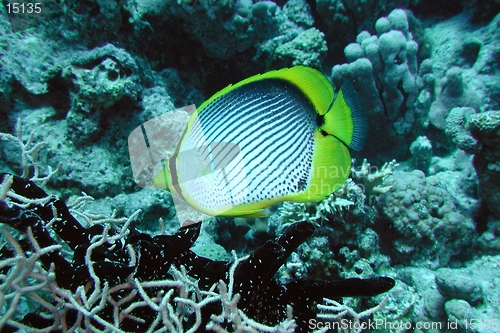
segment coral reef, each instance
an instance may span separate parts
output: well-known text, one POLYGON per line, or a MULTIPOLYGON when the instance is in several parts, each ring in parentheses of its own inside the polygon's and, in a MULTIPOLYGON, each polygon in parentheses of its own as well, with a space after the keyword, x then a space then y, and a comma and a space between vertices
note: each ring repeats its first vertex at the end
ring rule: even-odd
MULTIPOLYGON (((499 263, 499 257, 486 256, 472 261, 462 268, 441 268, 435 271, 425 268, 409 267, 401 269, 398 273, 398 278, 410 289, 415 289, 406 291, 414 295, 419 295, 409 304, 398 303, 399 311, 405 311, 399 313, 399 317, 393 317, 389 320, 409 320, 413 322, 431 322, 436 323, 436 331, 444 331, 452 322, 456 326, 452 329, 461 332, 492 332, 496 330, 492 324, 490 328, 485 324, 481 324, 491 318, 498 318, 498 308, 493 304, 497 302, 494 298, 500 287, 495 276, 496 267, 499 263)), ((411 295, 396 294, 402 299, 411 295)), ((398 293, 397 287, 390 292, 398 293)), ((380 311, 375 317, 383 315, 380 311)), ((389 303, 392 295, 389 296, 389 303)))
MULTIPOLYGON (((342 61, 340 54, 345 45, 355 39, 356 35, 359 31, 371 29, 379 17, 390 12, 391 9, 398 8, 407 8, 413 11, 420 8, 415 6, 416 2, 409 0, 378 1, 326 0, 317 0, 315 5, 317 14, 315 18, 318 25, 321 25, 327 37, 329 49, 333 51, 332 55, 338 63, 342 61)), ((309 4, 314 1, 308 1, 309 4)))
MULTIPOLYGON (((479 112, 498 109, 497 86, 499 77, 494 67, 497 62, 495 45, 494 41, 498 39, 497 32, 493 30, 499 18, 495 17, 489 25, 479 28, 473 28, 465 15, 460 15, 425 30, 418 28, 418 24, 409 24, 411 16, 408 11, 394 10, 386 17, 380 18, 375 25, 376 35, 365 31, 358 34, 356 42, 346 46, 344 51, 348 63, 334 66, 332 70, 332 81, 338 86, 345 80, 353 80, 361 95, 364 107, 367 111, 372 131, 369 136, 377 137, 379 144, 374 155, 378 157, 384 151, 389 152, 399 160, 406 158, 401 149, 393 150, 395 146, 407 146, 418 137, 414 134, 426 135, 433 143, 436 150, 453 150, 444 136, 436 133, 445 129, 445 121, 451 109, 455 107, 471 107, 479 112), (417 60, 418 47, 427 49, 426 58, 417 60), (391 125, 390 130, 381 132, 377 129, 386 128, 386 121, 391 125)), ((368 151, 367 156, 371 157, 372 152, 368 151)))
POLYGON ((353 278, 339 281, 293 280, 282 286, 273 278, 279 268, 299 245, 312 235, 314 228, 309 222, 301 222, 291 225, 277 239, 267 242, 248 257, 237 259, 234 263, 217 261, 198 256, 189 250, 199 235, 201 223, 195 223, 183 228, 175 235, 158 235, 153 237, 128 226, 137 217, 134 213, 118 230, 111 226, 121 221, 113 217, 99 222, 91 215, 86 215, 89 225, 86 229, 72 216, 69 208, 55 196, 50 196, 30 180, 2 174, 2 200, 0 210, 2 222, 28 236, 28 244, 20 245, 9 232, 3 232, 13 249, 1 247, 2 273, 9 274, 0 289, 20 293, 7 304, 0 304, 3 313, 0 327, 9 332, 21 327, 32 329, 115 329, 130 331, 154 329, 159 325, 165 325, 175 331, 204 331, 203 327, 233 330, 242 325, 257 328, 261 325, 287 331, 307 332, 308 319, 315 317, 318 312, 316 306, 324 297, 331 298, 346 296, 373 296, 391 289, 395 280, 385 277, 366 279, 353 278), (20 319, 12 318, 24 293, 34 300, 42 301, 39 311, 22 315, 20 319), (30 250, 37 254, 24 264, 15 262, 15 253, 23 259, 30 250), (30 283, 30 273, 37 277, 38 283, 30 283), (49 291, 58 297, 43 296, 44 291, 49 291), (64 245, 72 254, 68 256, 61 250, 64 245), (195 301, 188 296, 189 289, 193 289, 195 301), (16 269, 22 266, 29 271, 23 273, 16 269), (218 283, 219 295, 212 291, 218 283), (179 290, 179 296, 172 297, 175 290, 179 290), (61 306, 65 311, 52 311, 61 306), (23 284, 13 285, 22 278, 23 284), (196 283, 187 276, 200 280, 196 283), (90 289, 82 289, 90 283, 90 289), (177 311, 168 312, 175 307, 177 311))
POLYGON ((462 70, 458 67, 452 67, 446 71, 445 77, 442 83, 437 85, 440 86, 440 91, 437 95, 437 97, 430 107, 429 118, 430 123, 439 129, 443 130, 445 127, 445 120, 451 109, 455 107, 470 107, 475 109, 479 109, 481 105, 481 101, 478 94, 468 86, 464 84, 462 76, 462 70))
POLYGON ((420 170, 427 174, 431 163, 432 155, 432 143, 427 137, 423 136, 419 136, 416 140, 412 142, 409 148, 412 156, 411 162, 415 168, 420 170))
POLYGON ((70 107, 67 113, 66 118, 68 137, 75 142, 83 144, 93 141, 102 129, 102 119, 110 108, 125 98, 133 102, 138 100, 141 89, 139 83, 138 68, 133 58, 125 51, 117 48, 111 44, 77 55, 61 69, 61 78, 69 85, 70 107))
POLYGON ((500 175, 499 160, 500 162, 499 147, 500 111, 492 111, 477 113, 471 108, 454 108, 450 112, 446 120, 446 133, 457 146, 460 149, 473 155, 474 153, 472 162, 478 179, 478 195, 485 207, 487 218, 483 232, 478 240, 479 248, 487 253, 496 253, 500 248, 500 243, 497 238, 500 233, 499 222, 500 212, 499 208, 500 198, 499 191, 500 175))
POLYGON ((458 211, 451 196, 440 182, 439 176, 426 177, 421 171, 416 170, 411 172, 396 172, 387 178, 386 183, 392 186, 388 192, 379 196, 378 201, 382 215, 387 219, 388 227, 392 229, 391 235, 386 235, 387 239, 380 240, 391 244, 390 251, 395 262, 406 263, 418 263, 431 267, 439 267, 448 264, 454 257, 460 260, 469 255, 473 238, 475 234, 474 225, 471 218, 458 211))
POLYGON ((472 108, 453 108, 446 121, 446 132, 457 145, 461 149, 469 153, 474 154, 473 165, 476 171, 479 182, 479 195, 490 211, 496 218, 500 218, 500 186, 500 152, 499 148, 500 138, 500 111, 489 111, 476 114, 472 108))
POLYGON ((363 192, 368 195, 377 194, 381 194, 386 192, 390 190, 390 186, 381 186, 382 182, 389 176, 393 173, 395 169, 399 164, 394 160, 384 163, 380 169, 368 163, 367 159, 364 159, 359 169, 353 167, 352 173, 353 177, 358 184, 362 184, 363 192))
POLYGON ((498 15, 487 25, 479 27, 472 26, 467 15, 459 15, 451 19, 436 24, 425 30, 425 37, 432 46, 431 58, 433 62, 433 71, 436 81, 437 97, 433 107, 441 107, 439 100, 445 103, 445 110, 432 110, 431 114, 441 114, 436 123, 443 124, 447 114, 453 107, 466 106, 474 107, 477 111, 498 109, 498 90, 495 83, 499 80, 495 67, 497 62, 497 55, 496 42, 499 38, 497 26, 500 19, 498 15), (458 103, 463 105, 453 104, 458 103))
POLYGON ((258 42, 272 36, 278 27, 278 21, 276 17, 277 7, 275 3, 270 1, 255 2, 242 0, 236 2, 230 1, 183 1, 171 0, 161 3, 144 1, 128 1, 127 7, 131 14, 134 22, 142 24, 160 16, 162 21, 174 20, 183 26, 187 35, 201 44, 204 52, 207 56, 219 59, 227 59, 239 52, 244 51, 258 42))
POLYGON ((282 64, 301 65, 318 68, 321 68, 322 61, 326 55, 327 48, 324 39, 324 34, 315 28, 311 28, 299 33, 296 37, 289 41, 279 45, 274 50, 273 65, 282 64))
POLYGON ((365 205, 366 197, 383 193, 385 193, 390 190, 391 186, 381 186, 384 180, 395 171, 394 170, 398 165, 395 160, 383 164, 380 170, 364 159, 360 167, 352 166, 352 178, 347 179, 344 184, 327 198, 318 202, 300 203, 284 202, 282 207, 279 210, 279 217, 280 225, 292 222, 303 221, 309 221, 323 226, 329 219, 339 219, 345 221, 349 220, 355 216, 359 217, 365 214, 367 209, 365 205))
POLYGON ((10 52, 17 55, 13 57, 2 58, 2 77, 6 77, 3 81, 9 78, 14 79, 22 85, 29 93, 37 95, 47 93, 49 89, 48 81, 53 77, 51 74, 53 69, 59 67, 59 64, 63 63, 72 57, 72 50, 67 50, 67 47, 58 48, 59 44, 55 42, 44 39, 41 36, 33 34, 8 34, 5 38, 2 48, 2 53, 10 52))
POLYGON ((426 131, 437 151, 448 153, 453 152, 455 146, 450 144, 443 132, 446 128, 446 119, 454 108, 461 107, 474 109, 476 113, 499 109, 498 99, 499 93, 497 88, 500 77, 497 70, 498 58, 498 51, 496 45, 499 37, 497 27, 500 19, 498 15, 486 24, 476 26, 471 23, 470 16, 464 13, 425 29, 424 36, 430 46, 431 51, 432 67, 431 71, 435 81, 434 94, 435 98, 432 102, 428 114, 429 126, 426 131))
POLYGON ((476 153, 473 160, 473 164, 479 179, 479 195, 486 203, 490 211, 496 218, 500 218, 500 210, 499 206, 500 200, 500 167, 500 111, 488 111, 472 116, 469 122, 469 129, 473 137, 481 144, 481 148, 480 152, 476 153))
MULTIPOLYGON (((441 325, 415 333, 444 331, 454 322, 458 332, 498 332, 495 328, 469 325, 498 317, 500 230, 500 41, 500 1, 473 1, 416 0, 366 1, 340 0, 223 0, 167 0, 81 1, 69 0, 44 3, 43 16, 8 14, 8 0, 0 8, 0 130, 0 171, 22 177, 5 176, 0 188, 0 303, 0 330, 13 331, 22 324, 64 331, 143 330, 153 327, 173 332, 251 330, 291 332, 311 317, 333 324, 345 319, 361 324, 370 319, 397 323, 431 323, 441 325), (130 133, 151 119, 168 113, 164 141, 175 142, 183 131, 189 115, 175 108, 197 104, 227 85, 257 73, 300 64, 331 73, 333 84, 338 87, 346 80, 353 81, 369 117, 368 149, 354 154, 358 163, 344 186, 324 200, 312 203, 286 203, 266 209, 268 216, 257 219, 211 218, 178 232, 179 218, 172 196, 135 182, 126 142, 130 133), (396 277, 396 285, 384 297, 336 299, 335 291, 377 284, 380 275, 396 277)), ((164 144, 160 153, 170 157, 174 147, 164 144)))
POLYGON ((367 31, 360 32, 356 39, 356 43, 349 44, 344 50, 348 63, 334 66, 332 70, 332 80, 336 86, 340 86, 345 80, 353 81, 361 96, 363 105, 367 112, 370 124, 376 129, 381 128, 383 123, 390 122, 391 130, 376 134, 383 137, 378 139, 386 144, 396 144, 403 140, 402 135, 409 133, 414 128, 415 116, 415 105, 419 92, 417 84, 418 74, 417 54, 418 46, 410 29, 408 17, 404 10, 395 9, 388 16, 380 18, 375 25, 377 34, 372 35, 367 31))
MULTIPOLYGON (((412 110, 418 92, 416 84, 417 68, 417 57, 418 46, 409 30, 409 25, 406 13, 402 10, 393 10, 387 18, 383 17, 378 20, 375 26, 378 35, 372 35, 365 30, 357 36, 356 43, 349 44, 344 51, 349 64, 334 66, 332 70, 332 80, 338 86, 345 80, 353 80, 361 90, 360 93, 364 101, 364 106, 370 115, 384 113, 389 121, 397 123, 400 117, 409 117, 409 115, 400 114, 400 109, 404 103, 407 109, 412 110), (376 87, 376 82, 380 82, 382 87, 376 87), (380 94, 382 99, 377 98, 380 94)), ((403 127, 394 129, 400 134, 410 130, 403 127)))
POLYGON ((322 63, 326 57, 327 49, 324 33, 314 27, 314 21, 308 5, 302 0, 289 0, 283 7, 281 14, 281 18, 282 22, 276 36, 269 39, 257 46, 257 53, 253 59, 258 60, 265 59, 265 68, 278 68, 293 65, 303 65, 321 69, 322 63))
POLYGON ((475 153, 479 152, 481 147, 479 143, 470 133, 468 129, 469 125, 469 121, 471 116, 476 114, 476 112, 473 108, 465 107, 460 108, 455 108, 451 109, 449 114, 446 119, 446 123, 445 132, 447 136, 451 139, 458 148, 470 153, 475 153))
POLYGON ((372 205, 377 196, 390 190, 392 186, 383 184, 384 179, 391 175, 398 164, 394 161, 384 164, 380 170, 364 160, 359 168, 353 166, 352 173, 353 179, 349 179, 335 192, 327 198, 316 203, 289 203, 285 202, 279 210, 277 218, 268 220, 268 230, 273 233, 277 233, 292 221, 304 220, 313 222, 317 227, 316 233, 306 247, 299 248, 294 263, 299 265, 294 273, 299 276, 306 274, 315 276, 319 278, 352 277, 371 277, 379 273, 383 273, 389 265, 389 258, 385 255, 380 253, 379 235, 375 232, 377 213, 372 205), (299 263, 307 263, 305 266, 299 263))

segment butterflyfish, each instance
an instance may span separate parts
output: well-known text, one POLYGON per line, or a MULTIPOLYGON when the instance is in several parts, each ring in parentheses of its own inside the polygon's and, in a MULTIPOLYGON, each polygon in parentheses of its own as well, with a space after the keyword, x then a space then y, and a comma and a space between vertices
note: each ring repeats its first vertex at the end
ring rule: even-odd
POLYGON ((347 82, 342 85, 336 96, 332 85, 322 73, 314 69, 302 66, 296 66, 255 75, 222 89, 200 105, 190 117, 184 132, 173 154, 164 164, 164 169, 153 178, 154 187, 166 189, 183 199, 190 205, 202 213, 215 216, 239 216, 254 217, 261 216, 264 208, 283 201, 306 202, 321 200, 330 195, 344 183, 350 173, 351 159, 349 148, 361 151, 366 140, 367 128, 366 118, 359 97, 351 84, 347 82))

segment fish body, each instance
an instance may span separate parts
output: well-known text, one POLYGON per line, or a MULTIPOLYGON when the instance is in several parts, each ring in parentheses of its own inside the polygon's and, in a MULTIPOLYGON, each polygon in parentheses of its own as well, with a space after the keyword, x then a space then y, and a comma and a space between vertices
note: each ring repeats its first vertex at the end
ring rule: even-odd
POLYGON ((358 96, 350 83, 344 83, 336 97, 331 84, 323 74, 311 68, 299 66, 255 75, 223 89, 204 102, 191 116, 182 137, 173 154, 163 169, 153 180, 155 187, 166 189, 182 198, 194 208, 208 215, 221 216, 260 216, 263 209, 280 201, 308 202, 324 199, 343 184, 350 172, 351 158, 348 148, 359 150, 363 148, 367 131, 366 120, 358 96))

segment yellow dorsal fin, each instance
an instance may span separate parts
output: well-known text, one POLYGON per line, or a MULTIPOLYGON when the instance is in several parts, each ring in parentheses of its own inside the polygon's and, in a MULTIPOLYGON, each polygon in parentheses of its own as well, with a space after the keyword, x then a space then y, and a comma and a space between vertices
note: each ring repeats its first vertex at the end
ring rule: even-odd
POLYGON ((346 145, 353 149, 358 151, 362 149, 366 140, 367 132, 367 120, 359 98, 353 86, 349 82, 345 82, 342 86, 332 106, 324 116, 324 123, 321 128, 327 133, 336 137, 346 145))

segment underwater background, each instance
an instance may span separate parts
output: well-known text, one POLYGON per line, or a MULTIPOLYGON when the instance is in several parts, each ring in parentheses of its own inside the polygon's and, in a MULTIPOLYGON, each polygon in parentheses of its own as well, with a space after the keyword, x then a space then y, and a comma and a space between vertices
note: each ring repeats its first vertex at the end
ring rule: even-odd
MULTIPOLYGON (((133 309, 103 296, 114 281, 105 273, 96 281, 89 253, 78 266, 90 269, 89 282, 64 287, 52 276, 58 271, 44 260, 49 252, 57 252, 70 263, 80 251, 70 232, 64 236, 53 226, 74 216, 83 227, 102 226, 98 233, 88 233, 86 253, 111 240, 124 246, 112 260, 114 246, 107 247, 102 262, 117 260, 114 269, 135 256, 130 253, 145 249, 130 240, 129 228, 146 235, 177 234, 179 226, 173 199, 167 191, 138 187, 134 181, 127 140, 131 132, 146 121, 170 111, 176 113, 168 125, 173 137, 180 137, 188 117, 176 109, 192 104, 198 105, 224 87, 258 73, 302 64, 322 71, 338 91, 344 81, 351 81, 359 94, 368 119, 368 139, 364 150, 352 153, 354 160, 350 177, 342 187, 322 202, 286 203, 268 208, 266 218, 211 217, 202 222, 199 237, 191 236, 182 249, 172 242, 175 251, 226 262, 254 253, 273 261, 273 252, 263 252, 262 246, 293 236, 293 223, 306 220, 315 230, 270 267, 265 276, 276 290, 293 280, 336 281, 350 278, 373 279, 383 276, 395 279, 395 287, 374 297, 344 297, 319 309, 320 315, 309 318, 294 305, 295 313, 276 322, 255 323, 266 316, 256 302, 241 308, 250 318, 237 311, 238 301, 222 303, 222 307, 236 316, 212 320, 210 328, 193 325, 197 305, 172 299, 144 295, 148 283, 127 286, 144 299, 140 306, 152 308, 151 321, 133 331, 202 332, 211 330, 221 332, 500 332, 500 1, 401 0, 290 0, 286 1, 226 0, 129 0, 43 1, 37 4, 4 0, 0 9, 0 171, 21 177, 2 176, 0 222, 0 331, 96 331, 117 332, 130 331, 120 324, 133 309), (14 210, 20 219, 36 214, 54 243, 44 243, 32 223, 29 229, 13 225, 14 210), (47 320, 37 326, 23 316, 34 311, 47 320), (47 193, 38 196, 26 179, 30 179, 47 193), (360 325, 335 326, 344 319, 360 325), (40 213, 51 202, 59 208, 40 213), (110 308, 128 311, 112 314, 110 308), (74 318, 59 313, 79 313, 74 318), (293 326, 300 321, 309 323, 305 326, 293 326)), ((199 291, 185 273, 175 269, 162 277, 199 291)), ((247 293, 267 293, 251 285, 247 293)), ((139 279, 152 280, 153 274, 148 271, 139 279)), ((266 295, 268 305, 272 307, 276 298, 266 295)), ((153 256, 150 265, 163 265, 153 256)))

